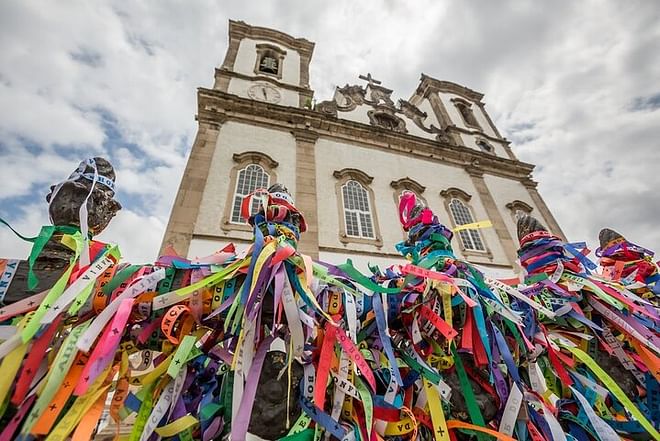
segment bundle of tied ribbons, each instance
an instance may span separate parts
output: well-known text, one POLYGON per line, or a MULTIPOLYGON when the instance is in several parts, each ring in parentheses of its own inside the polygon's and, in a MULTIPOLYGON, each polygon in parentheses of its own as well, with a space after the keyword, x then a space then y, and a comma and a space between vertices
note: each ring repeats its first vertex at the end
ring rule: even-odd
POLYGON ((601 235, 601 272, 588 257, 585 244, 565 244, 530 217, 519 220, 520 260, 526 274, 524 283, 491 279, 452 253, 452 234, 411 192, 400 200, 400 220, 409 238, 396 247, 408 262, 364 275, 349 262, 338 266, 317 262, 297 251, 298 240, 305 229, 304 220, 285 190, 273 188, 250 195, 242 210, 246 219, 253 202, 262 208, 248 220, 254 228, 254 244, 241 256, 230 245, 207 258, 190 261, 174 255, 161 257, 155 265, 138 266, 121 263, 118 247, 93 241, 90 248, 91 264, 83 267, 77 257, 84 244, 80 233, 65 234, 62 242, 78 252, 67 270, 51 289, 0 309, 4 340, 0 345, 0 397, 4 423, 0 439, 91 439, 108 401, 111 426, 129 425, 131 440, 180 439, 246 439, 248 432, 270 439, 407 440, 455 440, 467 437, 558 441, 569 440, 660 439, 657 428, 660 417, 657 267, 648 251, 611 232, 601 235))

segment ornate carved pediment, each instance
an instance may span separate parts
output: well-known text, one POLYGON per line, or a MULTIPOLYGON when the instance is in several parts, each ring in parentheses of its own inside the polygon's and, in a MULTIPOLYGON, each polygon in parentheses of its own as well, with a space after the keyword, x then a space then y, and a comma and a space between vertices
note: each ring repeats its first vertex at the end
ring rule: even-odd
POLYGON ((418 128, 427 133, 436 134, 436 140, 444 144, 457 145, 450 134, 432 124, 428 126, 424 124, 429 114, 422 111, 415 105, 406 100, 401 99, 395 104, 390 97, 393 91, 380 85, 380 81, 374 80, 370 75, 359 77, 370 82, 365 88, 359 85, 346 85, 336 89, 334 100, 324 101, 316 105, 315 110, 328 115, 337 116, 339 112, 350 112, 363 105, 367 105, 373 108, 367 112, 370 125, 401 133, 409 133, 404 117, 412 121, 418 128))
POLYGON ((313 109, 317 111, 328 115, 337 116, 338 108, 336 101, 332 100, 324 101, 317 104, 313 109))
POLYGON ((342 95, 345 99, 345 103, 340 103, 336 101, 338 110, 345 112, 354 110, 357 106, 365 104, 366 100, 366 90, 358 85, 348 85, 348 84, 341 88, 338 88, 337 92, 342 95))
POLYGON ((375 110, 370 110, 367 112, 371 125, 401 133, 407 133, 407 131, 404 120, 395 115, 390 109, 377 109, 375 110))
POLYGON ((514 212, 518 210, 522 211, 526 213, 531 213, 533 209, 533 207, 526 203, 522 201, 518 200, 513 200, 515 201, 510 202, 505 205, 505 207, 514 212))
POLYGON ((399 101, 399 111, 405 116, 416 124, 419 128, 427 133, 431 133, 436 134, 436 139, 439 141, 454 144, 449 135, 443 130, 438 128, 432 124, 428 128, 424 124, 424 120, 428 117, 427 113, 422 111, 416 106, 405 100, 401 99, 399 101))
POLYGON ((333 176, 338 179, 352 179, 356 180, 361 183, 368 186, 373 181, 373 177, 360 170, 353 168, 345 168, 341 170, 337 170, 333 172, 333 176))
POLYGON ((449 199, 450 198, 457 198, 465 202, 469 202, 472 196, 465 191, 455 187, 451 187, 441 191, 440 194, 443 198, 449 199))
POLYGON ((393 108, 395 107, 394 103, 391 99, 392 90, 379 86, 373 85, 369 85, 368 89, 370 93, 370 101, 367 102, 372 105, 380 105, 381 101, 386 105, 393 108))
POLYGON ((255 151, 246 151, 248 152, 236 153, 233 154, 232 158, 235 162, 240 164, 253 163, 262 164, 272 169, 276 168, 279 164, 278 162, 268 155, 264 153, 255 151))
POLYGON ((396 190, 410 190, 415 192, 419 197, 425 190, 427 188, 416 181, 408 177, 404 177, 395 181, 391 181, 390 186, 396 190))

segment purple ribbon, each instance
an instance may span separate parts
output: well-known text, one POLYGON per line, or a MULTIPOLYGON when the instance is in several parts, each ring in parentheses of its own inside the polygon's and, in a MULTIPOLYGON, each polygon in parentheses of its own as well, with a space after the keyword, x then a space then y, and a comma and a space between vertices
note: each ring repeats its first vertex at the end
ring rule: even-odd
MULTIPOLYGON (((268 335, 260 344, 249 370, 243 396, 235 419, 232 423, 231 439, 236 440, 243 440, 245 439, 249 423, 261 371, 267 353, 274 338, 268 335)), ((238 381, 242 381, 240 378, 238 381)))

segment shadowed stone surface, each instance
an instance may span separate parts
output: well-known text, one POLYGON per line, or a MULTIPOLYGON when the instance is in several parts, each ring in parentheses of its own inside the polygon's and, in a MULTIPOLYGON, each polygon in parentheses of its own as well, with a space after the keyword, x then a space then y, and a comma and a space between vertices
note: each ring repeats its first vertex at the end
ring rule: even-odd
POLYGON ((600 247, 603 248, 607 247, 607 245, 614 241, 625 240, 623 236, 617 232, 609 228, 605 228, 600 231, 599 236, 600 247))

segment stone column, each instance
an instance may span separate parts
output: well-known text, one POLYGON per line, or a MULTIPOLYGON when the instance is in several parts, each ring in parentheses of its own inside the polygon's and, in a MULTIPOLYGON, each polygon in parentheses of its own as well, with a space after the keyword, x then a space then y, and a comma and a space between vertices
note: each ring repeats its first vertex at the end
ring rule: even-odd
POLYGON ((309 255, 313 258, 318 259, 319 252, 318 229, 318 218, 316 182, 315 144, 319 134, 307 129, 296 129, 291 132, 296 140, 296 191, 295 200, 296 206, 304 215, 307 226, 307 231, 301 235, 301 239, 299 243, 298 250, 302 253, 309 255))
POLYGON ((530 178, 525 178, 520 181, 527 189, 533 201, 539 210, 546 225, 551 232, 561 238, 566 243, 567 239, 556 220, 540 195, 537 190, 538 183, 530 178))
POLYGON ((505 224, 500 212, 497 207, 493 197, 487 186, 483 176, 483 171, 474 164, 464 168, 470 176, 475 187, 483 204, 489 219, 492 223, 498 238, 511 265, 515 268, 517 256, 517 248, 505 224))
POLYGON ((161 247, 161 254, 169 244, 182 256, 187 256, 189 248, 207 180, 210 170, 210 166, 215 149, 222 120, 216 121, 200 121, 198 129, 173 207, 161 247))

